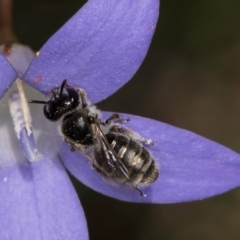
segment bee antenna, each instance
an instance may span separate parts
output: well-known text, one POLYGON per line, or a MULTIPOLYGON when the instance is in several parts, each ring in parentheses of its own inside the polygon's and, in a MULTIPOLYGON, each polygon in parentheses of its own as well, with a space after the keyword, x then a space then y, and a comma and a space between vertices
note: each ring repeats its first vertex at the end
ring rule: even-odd
POLYGON ((46 104, 47 102, 46 101, 32 100, 28 100, 28 103, 32 103, 41 104, 46 104))
POLYGON ((63 80, 63 81, 61 85, 60 92, 60 97, 61 97, 63 90, 67 82, 67 79, 63 80))

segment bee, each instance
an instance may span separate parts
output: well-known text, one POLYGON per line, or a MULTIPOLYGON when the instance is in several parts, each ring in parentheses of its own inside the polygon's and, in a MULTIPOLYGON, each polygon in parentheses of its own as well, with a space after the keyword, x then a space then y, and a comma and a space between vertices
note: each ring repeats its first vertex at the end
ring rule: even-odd
POLYGON ((43 112, 46 118, 51 121, 60 121, 59 131, 66 143, 70 145, 71 151, 78 151, 88 158, 92 164, 92 168, 98 172, 105 180, 115 182, 119 184, 125 184, 139 191, 141 196, 146 197, 140 188, 148 185, 154 182, 158 177, 159 173, 159 169, 154 158, 145 147, 145 145, 154 145, 154 141, 145 139, 135 132, 129 129, 124 127, 122 123, 129 121, 129 119, 124 119, 118 114, 114 113, 104 121, 102 121, 101 112, 87 99, 85 91, 80 88, 73 87, 67 84, 67 80, 63 80, 61 86, 53 89, 48 95, 48 101, 31 100, 27 102, 32 103, 44 104, 43 112))

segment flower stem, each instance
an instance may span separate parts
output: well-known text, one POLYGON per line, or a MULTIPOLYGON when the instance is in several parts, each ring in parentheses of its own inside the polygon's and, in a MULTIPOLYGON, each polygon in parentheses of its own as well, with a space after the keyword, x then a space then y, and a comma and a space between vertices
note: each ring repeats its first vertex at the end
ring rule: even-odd
POLYGON ((0 44, 3 43, 3 44, 8 43, 12 43, 17 42, 17 39, 13 31, 12 24, 12 0, 0 0, 0 44))

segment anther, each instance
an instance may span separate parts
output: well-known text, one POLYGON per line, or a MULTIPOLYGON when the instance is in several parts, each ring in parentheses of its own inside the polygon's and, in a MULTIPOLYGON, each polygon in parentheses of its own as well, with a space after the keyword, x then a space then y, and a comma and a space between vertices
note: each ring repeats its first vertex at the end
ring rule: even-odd
POLYGON ((21 80, 17 79, 17 83, 18 91, 13 93, 10 97, 9 101, 10 113, 12 117, 15 131, 16 134, 18 139, 19 139, 20 145, 25 156, 29 161, 35 161, 37 158, 37 151, 31 125, 31 119, 29 111, 28 106, 23 90, 21 80))

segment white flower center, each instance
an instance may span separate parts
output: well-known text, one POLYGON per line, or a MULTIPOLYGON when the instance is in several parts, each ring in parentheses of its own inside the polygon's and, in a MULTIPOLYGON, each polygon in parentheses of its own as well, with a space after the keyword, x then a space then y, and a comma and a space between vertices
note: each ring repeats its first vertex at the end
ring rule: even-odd
POLYGON ((14 126, 15 132, 20 143, 21 148, 26 158, 30 161, 36 161, 37 159, 37 154, 38 152, 36 147, 34 138, 31 125, 31 120, 29 108, 25 96, 23 89, 21 80, 17 78, 17 87, 18 91, 13 92, 10 97, 9 100, 10 113, 12 117, 14 126))

